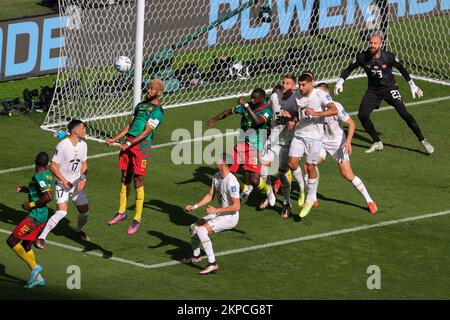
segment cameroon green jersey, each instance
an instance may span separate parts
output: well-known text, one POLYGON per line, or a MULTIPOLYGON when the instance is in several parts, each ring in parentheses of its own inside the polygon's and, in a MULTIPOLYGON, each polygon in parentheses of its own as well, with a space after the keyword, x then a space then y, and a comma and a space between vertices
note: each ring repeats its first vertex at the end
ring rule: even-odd
POLYGON ((161 105, 155 105, 150 102, 144 101, 138 104, 135 108, 134 113, 134 118, 131 124, 127 135, 137 136, 143 132, 147 124, 153 127, 152 132, 142 141, 148 141, 152 142, 154 138, 157 129, 162 122, 164 117, 164 112, 161 105))
POLYGON ((261 115, 267 120, 264 124, 257 126, 253 121, 246 110, 244 106, 240 105, 233 107, 233 114, 242 114, 241 123, 241 128, 244 133, 246 133, 244 139, 252 146, 261 151, 263 148, 264 142, 267 137, 267 132, 263 132, 262 129, 268 130, 271 122, 272 113, 272 109, 266 104, 262 104, 258 106, 253 106, 250 102, 250 106, 256 115, 261 115), (246 132, 251 129, 253 130, 250 132, 246 132))
MULTIPOLYGON (((43 170, 38 172, 34 174, 31 181, 28 186, 28 202, 37 202, 43 195, 47 191, 52 190, 53 186, 53 176, 51 172, 47 170, 43 170)), ((40 223, 45 223, 48 219, 48 208, 45 206, 39 208, 35 207, 29 211, 28 216, 35 219, 40 223)))

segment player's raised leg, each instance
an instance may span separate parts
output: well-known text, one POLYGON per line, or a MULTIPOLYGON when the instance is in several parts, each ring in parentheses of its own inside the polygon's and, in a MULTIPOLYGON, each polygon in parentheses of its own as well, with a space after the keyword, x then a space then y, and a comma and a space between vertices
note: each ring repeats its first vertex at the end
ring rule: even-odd
POLYGON ((353 185, 359 192, 364 198, 367 204, 370 214, 376 214, 377 210, 376 204, 371 197, 366 188, 363 182, 359 177, 354 175, 351 166, 350 161, 346 160, 338 163, 338 165, 342 175, 346 180, 350 181, 353 185))

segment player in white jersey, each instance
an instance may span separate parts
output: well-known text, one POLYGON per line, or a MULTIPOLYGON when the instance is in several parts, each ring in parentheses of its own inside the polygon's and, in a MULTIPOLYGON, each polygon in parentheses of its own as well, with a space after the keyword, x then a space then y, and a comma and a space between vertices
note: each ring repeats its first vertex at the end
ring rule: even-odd
MULTIPOLYGON (((336 161, 343 177, 352 183, 355 188, 359 191, 364 198, 371 214, 376 214, 377 210, 376 204, 370 196, 363 182, 359 177, 354 175, 350 162, 349 156, 352 152, 351 142, 356 126, 354 122, 341 104, 335 101, 335 104, 339 114, 325 118, 325 130, 321 147, 318 159, 318 165, 330 154, 336 161), (347 124, 349 128, 347 137, 342 127, 343 124, 347 124)), ((315 87, 329 94, 328 87, 326 83, 320 83, 315 87)))
POLYGON ((208 265, 198 274, 205 275, 209 273, 218 271, 219 267, 216 261, 212 245, 209 234, 216 233, 235 228, 239 221, 240 199, 240 186, 237 179, 230 170, 229 165, 233 163, 233 156, 226 154, 219 156, 216 162, 216 167, 218 171, 214 176, 210 190, 199 202, 193 205, 188 205, 184 208, 187 212, 191 212, 207 204, 217 195, 217 197, 220 208, 210 206, 206 209, 207 215, 190 226, 190 233, 193 252, 193 256, 180 262, 184 263, 196 263, 201 261, 200 251, 202 246, 208 258, 208 265))
MULTIPOLYGON (((289 171, 289 151, 295 130, 287 127, 287 119, 282 115, 285 110, 290 114, 296 113, 297 107, 296 98, 300 95, 296 87, 296 77, 292 74, 287 74, 283 77, 282 84, 282 90, 271 94, 270 103, 273 113, 273 117, 271 127, 271 131, 268 143, 262 155, 262 173, 265 169, 268 171, 270 166, 276 173, 278 170, 278 176, 281 180, 281 184, 284 196, 284 201, 281 216, 286 219, 290 214, 291 208, 290 197, 291 179, 291 175, 289 171)), ((304 193, 304 184, 300 184, 301 193, 304 193)))
POLYGON ((294 176, 299 183, 303 179, 301 170, 299 166, 300 159, 306 154, 307 171, 309 178, 307 183, 308 187, 308 191, 303 208, 300 213, 300 218, 304 217, 309 213, 317 199, 316 195, 319 180, 316 168, 318 155, 321 147, 324 130, 324 117, 332 116, 337 114, 337 108, 329 95, 320 90, 313 87, 313 77, 309 74, 305 73, 300 76, 299 81, 299 88, 300 96, 296 98, 298 109, 297 115, 293 115, 287 112, 283 112, 285 116, 292 116, 287 126, 292 128, 295 124, 295 133, 291 145, 289 153, 289 166, 294 176))
POLYGON ((88 220, 89 212, 88 200, 84 190, 86 181, 87 165, 87 144, 84 140, 86 133, 86 128, 84 123, 79 120, 73 120, 68 124, 69 136, 58 143, 52 159, 51 170, 55 176, 55 189, 57 204, 57 211, 51 216, 42 232, 36 242, 36 246, 44 250, 46 237, 67 214, 68 210, 68 200, 71 199, 76 206, 79 213, 76 231, 81 240, 88 241, 90 240, 82 229, 88 220))

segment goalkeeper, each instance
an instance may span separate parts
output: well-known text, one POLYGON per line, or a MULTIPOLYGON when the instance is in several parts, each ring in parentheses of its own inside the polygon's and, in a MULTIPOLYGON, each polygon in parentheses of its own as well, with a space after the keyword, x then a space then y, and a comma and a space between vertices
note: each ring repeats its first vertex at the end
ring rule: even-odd
POLYGON ((367 133, 371 136, 374 142, 370 148, 366 150, 366 153, 371 153, 375 151, 383 149, 383 145, 378 135, 370 118, 372 111, 380 107, 381 100, 385 100, 389 105, 393 106, 410 128, 424 147, 428 154, 434 153, 434 148, 424 137, 419 126, 413 116, 407 111, 392 72, 392 67, 398 69, 410 86, 413 98, 420 97, 424 94, 421 89, 415 85, 409 74, 400 61, 395 55, 382 49, 382 35, 375 33, 370 36, 368 49, 364 52, 358 53, 355 59, 342 73, 334 88, 334 94, 342 93, 344 80, 350 75, 352 71, 358 67, 362 67, 366 73, 368 78, 368 88, 361 102, 358 114, 360 120, 367 133))

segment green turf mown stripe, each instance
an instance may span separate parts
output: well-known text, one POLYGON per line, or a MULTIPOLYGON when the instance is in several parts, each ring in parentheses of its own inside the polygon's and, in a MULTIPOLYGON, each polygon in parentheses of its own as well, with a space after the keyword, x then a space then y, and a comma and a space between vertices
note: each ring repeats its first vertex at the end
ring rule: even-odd
MULTIPOLYGON (((388 226, 402 223, 443 216, 450 214, 450 209, 444 211, 405 218, 394 220, 390 220, 370 225, 364 225, 356 227, 337 230, 329 232, 311 235, 290 239, 253 246, 219 252, 214 255, 218 256, 222 256, 258 250, 279 246, 304 241, 320 239, 344 234, 353 233, 366 230, 388 226)), ((180 264, 180 261, 171 261, 154 264, 145 264, 132 261, 116 257, 108 257, 106 259, 147 269, 155 269, 180 264)), ((85 253, 85 254, 100 257, 104 257, 104 255, 98 252, 93 252, 91 251, 85 252, 83 248, 63 244, 51 241, 46 241, 46 243, 74 251, 85 253)), ((0 229, 0 232, 9 235, 11 231, 0 229)))

